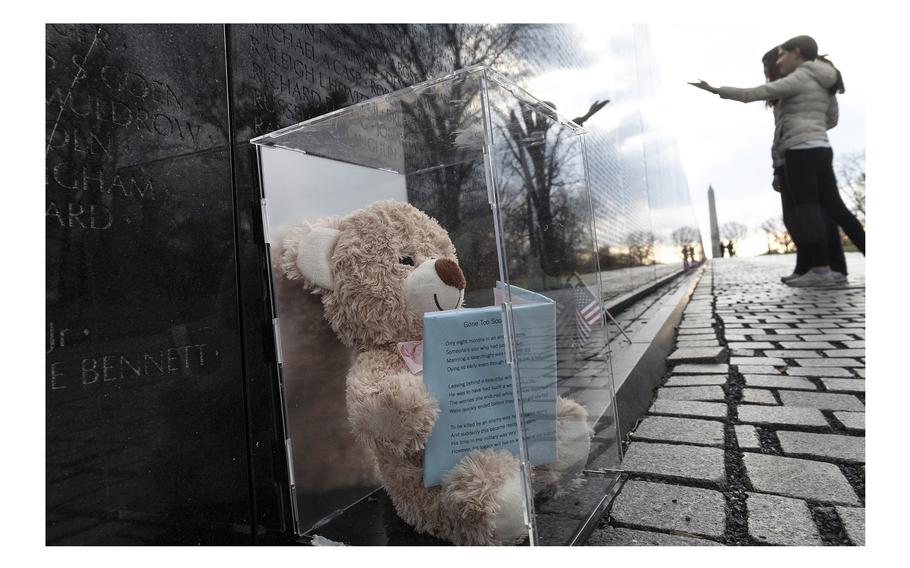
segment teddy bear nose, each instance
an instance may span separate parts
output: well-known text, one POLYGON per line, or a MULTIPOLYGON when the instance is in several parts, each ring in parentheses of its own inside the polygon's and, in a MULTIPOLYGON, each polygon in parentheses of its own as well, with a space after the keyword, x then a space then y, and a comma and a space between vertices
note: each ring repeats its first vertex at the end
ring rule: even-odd
POLYGON ((443 258, 435 260, 435 269, 437 274, 446 285, 462 290, 466 288, 466 281, 463 273, 457 263, 450 259, 443 258))

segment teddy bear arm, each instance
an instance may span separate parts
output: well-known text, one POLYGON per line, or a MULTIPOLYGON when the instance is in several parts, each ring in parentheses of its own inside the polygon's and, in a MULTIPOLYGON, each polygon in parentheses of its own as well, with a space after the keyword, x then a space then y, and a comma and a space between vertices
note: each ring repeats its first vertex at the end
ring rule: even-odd
POLYGON ((414 375, 408 372, 371 372, 354 369, 348 378, 347 391, 347 401, 349 421, 356 436, 372 448, 393 452, 398 455, 405 455, 422 449, 432 430, 438 415, 438 404, 428 393, 420 375, 414 375))

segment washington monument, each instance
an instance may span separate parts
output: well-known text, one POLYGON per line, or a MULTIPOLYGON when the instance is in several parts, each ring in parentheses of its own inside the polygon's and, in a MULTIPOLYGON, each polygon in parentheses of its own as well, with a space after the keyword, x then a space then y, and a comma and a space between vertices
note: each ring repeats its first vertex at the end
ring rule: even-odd
POLYGON ((711 238, 712 244, 712 258, 720 258, 722 255, 718 223, 716 209, 714 192, 713 187, 709 185, 708 194, 711 238))

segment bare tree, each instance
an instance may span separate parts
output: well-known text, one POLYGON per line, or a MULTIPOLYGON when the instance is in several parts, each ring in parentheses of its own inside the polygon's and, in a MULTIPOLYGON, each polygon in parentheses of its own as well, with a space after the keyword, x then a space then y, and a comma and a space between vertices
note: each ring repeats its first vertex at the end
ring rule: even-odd
POLYGON ((865 207, 865 156, 864 151, 839 155, 837 160, 836 173, 841 193, 845 196, 848 204, 861 223, 865 225, 866 214, 865 207))
POLYGON ((733 221, 723 224, 720 228, 720 234, 721 238, 735 243, 739 241, 748 234, 748 228, 741 223, 733 221))
POLYGON ((765 232, 768 242, 768 247, 767 254, 774 254, 791 252, 796 248, 791 236, 785 227, 781 218, 769 218, 761 224, 760 228, 765 232))

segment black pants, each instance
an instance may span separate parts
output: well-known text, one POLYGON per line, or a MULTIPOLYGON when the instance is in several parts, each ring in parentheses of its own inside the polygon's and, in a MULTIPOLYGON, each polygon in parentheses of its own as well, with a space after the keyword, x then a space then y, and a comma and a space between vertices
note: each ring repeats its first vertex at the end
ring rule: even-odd
MULTIPOLYGON (((794 196, 787 183, 785 166, 776 167, 774 172, 780 182, 780 194, 782 205, 783 222, 796 247, 796 266, 793 273, 803 274, 809 271, 811 266, 808 262, 808 257, 805 247, 800 245, 799 228, 795 225, 799 222, 796 218, 797 206, 794 196)), ((846 261, 837 224, 824 212, 825 232, 825 240, 828 247, 829 261, 831 269, 846 275, 847 271, 846 261)))
POLYGON ((795 210, 793 215, 797 246, 803 249, 806 264, 810 267, 830 265, 832 260, 827 239, 827 231, 825 221, 825 214, 837 225, 841 227, 853 243, 865 255, 865 231, 857 219, 847 208, 840 197, 833 169, 833 151, 829 148, 813 148, 802 150, 788 150, 785 155, 786 163, 785 168, 787 185, 795 203, 795 210))

